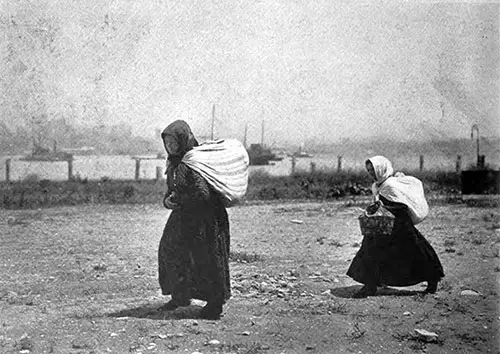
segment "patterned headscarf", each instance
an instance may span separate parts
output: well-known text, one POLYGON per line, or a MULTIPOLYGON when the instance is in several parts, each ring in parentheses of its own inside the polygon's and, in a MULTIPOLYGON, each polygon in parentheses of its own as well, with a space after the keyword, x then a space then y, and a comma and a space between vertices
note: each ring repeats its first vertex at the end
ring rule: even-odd
POLYGON ((179 163, 186 152, 190 150, 194 147, 199 145, 192 132, 190 127, 185 121, 181 120, 176 120, 167 126, 163 131, 161 135, 166 148, 167 141, 171 150, 168 156, 169 161, 175 165, 179 163))

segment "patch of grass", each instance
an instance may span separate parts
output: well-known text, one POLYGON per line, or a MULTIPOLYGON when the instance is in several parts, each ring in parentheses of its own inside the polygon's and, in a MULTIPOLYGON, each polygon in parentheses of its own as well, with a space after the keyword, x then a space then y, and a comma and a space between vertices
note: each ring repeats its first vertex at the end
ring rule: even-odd
MULTIPOLYGON (((125 181, 106 178, 96 181, 76 179, 69 181, 53 181, 30 178, 23 181, 9 182, 0 182, 0 208, 13 209, 30 209, 63 205, 98 204, 160 203, 166 190, 165 181, 161 180, 133 180, 125 181)), ((279 200, 302 199, 327 200, 351 197, 347 202, 346 206, 358 205, 357 196, 366 196, 371 195, 370 186, 372 182, 367 172, 348 170, 339 172, 326 170, 320 170, 313 173, 301 171, 289 176, 273 176, 263 171, 256 171, 250 174, 248 187, 245 200, 279 200)), ((432 171, 419 172, 411 171, 407 173, 423 180, 426 192, 437 192, 447 195, 458 195, 460 188, 460 175, 454 172, 432 171)))
POLYGON ((34 209, 42 207, 48 207, 64 205, 96 204, 122 204, 145 203, 161 203, 166 188, 164 182, 151 180, 143 181, 122 181, 112 180, 90 181, 54 181, 43 180, 39 181, 0 182, 0 208, 11 209, 34 209))
POLYGON ((272 176, 266 172, 258 171, 249 175, 249 187, 247 193, 247 199, 261 199, 265 200, 274 199, 332 199, 339 198, 349 195, 364 195, 370 192, 365 186, 370 186, 369 176, 365 173, 348 171, 339 173, 324 171, 318 171, 313 173, 305 172, 298 172, 290 176, 272 176))
MULTIPOLYGON (((249 176, 249 189, 247 193, 247 199, 334 199, 349 196, 362 196, 371 194, 370 186, 372 182, 367 173, 363 171, 348 170, 339 172, 327 170, 321 170, 313 173, 300 171, 290 176, 274 176, 262 171, 256 171, 249 176)), ((438 191, 443 194, 455 195, 459 194, 461 187, 460 174, 453 172, 432 170, 423 172, 417 171, 408 171, 404 172, 422 180, 427 193, 438 191)), ((356 202, 352 200, 351 204, 356 202)))

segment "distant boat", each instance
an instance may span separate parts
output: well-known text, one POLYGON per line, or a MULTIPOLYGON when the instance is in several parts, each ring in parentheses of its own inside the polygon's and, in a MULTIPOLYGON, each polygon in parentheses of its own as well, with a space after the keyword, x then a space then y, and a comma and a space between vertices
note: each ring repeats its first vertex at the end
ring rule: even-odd
POLYGON ((270 149, 264 147, 260 144, 251 144, 249 148, 247 148, 247 152, 249 156, 250 165, 269 165, 271 161, 280 161, 284 158, 276 156, 270 149))
POLYGON ((310 158, 314 157, 314 155, 310 154, 305 151, 304 150, 304 144, 301 144, 301 145, 298 151, 293 153, 292 156, 298 158, 310 158))
POLYGON ((311 158, 315 156, 306 152, 296 152, 292 155, 295 157, 300 158, 311 158))
MULTIPOLYGON (((278 156, 265 146, 263 142, 264 138, 264 122, 262 122, 262 134, 261 143, 252 144, 247 149, 247 125, 245 125, 245 129, 244 140, 243 144, 245 147, 249 156, 249 165, 269 165, 271 161, 280 161, 284 158, 278 156)), ((211 132, 210 136, 210 140, 214 140, 215 110, 215 103, 212 108, 211 132)))
POLYGON ((54 141, 54 148, 52 152, 49 148, 45 148, 37 144, 34 144, 31 153, 21 158, 20 160, 29 161, 67 161, 73 159, 73 154, 67 152, 61 151, 57 151, 56 147, 56 143, 54 141))
POLYGON ((65 151, 58 150, 57 141, 53 139, 53 149, 48 148, 41 146, 40 139, 36 139, 35 134, 36 124, 33 124, 32 143, 32 147, 31 152, 24 156, 20 158, 20 160, 29 161, 66 161, 73 160, 73 154, 65 151))
MULTIPOLYGON (((251 144, 249 148, 246 149, 249 156, 249 165, 269 165, 271 161, 280 161, 284 158, 278 156, 263 144, 264 138, 264 120, 262 123, 262 136, 260 144, 251 144)), ((247 126, 245 126, 244 146, 246 147, 247 133, 247 126)))

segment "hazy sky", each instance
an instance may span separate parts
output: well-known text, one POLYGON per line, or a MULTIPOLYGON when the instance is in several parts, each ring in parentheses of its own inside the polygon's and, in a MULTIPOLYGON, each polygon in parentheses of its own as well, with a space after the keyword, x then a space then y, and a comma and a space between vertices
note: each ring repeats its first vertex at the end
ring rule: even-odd
POLYGON ((213 104, 216 105, 216 136, 242 138, 247 123, 249 141, 260 141, 261 121, 265 121, 265 142, 301 141, 336 142, 343 138, 360 138, 368 136, 392 136, 404 138, 470 137, 471 125, 478 124, 482 135, 500 135, 499 114, 499 4, 482 2, 350 1, 326 0, 307 1, 281 0, 243 1, 239 0, 183 1, 152 0, 132 1, 74 0, 37 2, 1 0, 2 26, 6 39, 0 47, 4 62, 10 53, 24 53, 5 63, 1 98, 0 117, 8 123, 15 117, 39 112, 40 101, 49 118, 56 117, 92 124, 106 124, 123 121, 132 125, 137 133, 149 136, 175 119, 186 119, 197 134, 209 135, 213 104), (36 45, 36 33, 27 37, 34 47, 33 55, 26 55, 28 47, 13 34, 25 27, 48 26, 54 29, 49 51, 36 45), (28 89, 20 86, 32 79, 34 74, 39 83, 28 89), (43 88, 43 99, 26 97, 43 88))

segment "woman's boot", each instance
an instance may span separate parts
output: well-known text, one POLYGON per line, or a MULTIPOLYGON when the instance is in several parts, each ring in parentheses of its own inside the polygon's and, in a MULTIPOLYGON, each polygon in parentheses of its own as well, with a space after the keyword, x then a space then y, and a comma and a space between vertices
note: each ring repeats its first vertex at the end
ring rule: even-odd
POLYGON ((169 311, 174 310, 179 307, 182 307, 189 306, 191 302, 189 299, 185 300, 187 299, 181 300, 172 298, 172 299, 163 306, 162 309, 169 311))
POLYGON ((438 283, 439 282, 434 280, 430 280, 426 283, 428 283, 427 287, 424 292, 426 293, 433 294, 437 291, 438 283))
POLYGON ((212 320, 216 320, 220 319, 222 312, 222 306, 223 308, 222 302, 219 301, 215 302, 211 302, 209 301, 202 309, 200 313, 200 317, 204 319, 212 320))
POLYGON ((355 298, 365 298, 369 296, 373 296, 376 294, 377 288, 376 286, 370 285, 364 285, 359 291, 352 296, 355 298))

